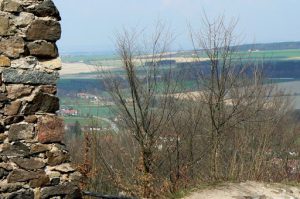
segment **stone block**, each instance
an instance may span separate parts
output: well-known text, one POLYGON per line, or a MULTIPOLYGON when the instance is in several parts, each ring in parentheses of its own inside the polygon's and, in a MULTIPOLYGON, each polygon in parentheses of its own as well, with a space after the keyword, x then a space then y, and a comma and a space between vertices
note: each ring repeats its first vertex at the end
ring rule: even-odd
POLYGON ((15 141, 28 139, 32 139, 34 136, 34 128, 33 124, 12 124, 8 132, 8 137, 9 141, 15 141))
POLYGON ((12 68, 21 69, 34 69, 38 62, 37 58, 32 56, 28 56, 26 57, 22 57, 22 58, 11 61, 11 66, 12 68))
POLYGON ((24 110, 21 112, 25 115, 31 115, 37 113, 37 112, 42 113, 55 113, 58 109, 59 111, 59 100, 56 96, 40 92, 38 92, 34 97, 32 101, 28 102, 24 107, 24 110))
POLYGON ((47 199, 56 196, 64 196, 67 198, 74 198, 72 199, 79 198, 77 199, 82 198, 82 195, 80 190, 77 186, 72 183, 65 183, 65 184, 54 186, 42 188, 41 193, 41 199, 47 199))
POLYGON ((63 120, 60 118, 56 116, 45 116, 39 118, 37 126, 37 131, 38 141, 41 143, 49 143, 62 142, 64 137, 64 127, 63 120))
POLYGON ((25 122, 30 123, 35 123, 37 121, 37 117, 34 115, 30 115, 25 117, 25 122))
POLYGON ((19 1, 12 0, 4 0, 3 3, 3 11, 10 12, 21 12, 23 10, 22 6, 23 5, 18 2, 19 1))
POLYGON ((46 155, 48 159, 47 163, 49 164, 47 165, 53 166, 61 164, 69 160, 69 154, 67 152, 61 151, 48 151, 46 154, 46 155))
POLYGON ((28 189, 23 189, 19 190, 19 191, 8 194, 7 199, 34 199, 34 192, 32 190, 28 189))
POLYGON ((41 17, 53 17, 57 19, 57 20, 61 20, 61 18, 59 12, 54 4, 51 0, 47 0, 39 4, 32 6, 31 5, 28 9, 28 11, 35 14, 36 16, 41 17))
POLYGON ((24 118, 24 117, 20 115, 17 115, 13 116, 9 116, 5 117, 4 121, 4 125, 10 125, 14 123, 18 123, 22 121, 24 118))
POLYGON ((20 84, 10 84, 6 86, 7 93, 7 97, 10 99, 14 100, 14 99, 26 96, 29 96, 31 93, 33 89, 33 87, 31 86, 20 84))
POLYGON ((57 90, 56 86, 50 85, 44 85, 40 86, 40 88, 41 92, 54 95, 56 94, 57 90))
POLYGON ((8 136, 5 134, 1 133, 0 136, 0 143, 3 143, 8 136))
POLYGON ((11 160, 13 161, 13 162, 17 164, 20 168, 27 170, 35 170, 40 169, 44 167, 45 167, 45 163, 40 159, 36 158, 15 158, 11 160))
POLYGON ((17 115, 20 109, 22 102, 18 100, 16 101, 14 101, 12 102, 4 108, 4 114, 10 116, 12 116, 17 115))
POLYGON ((0 15, 0 35, 3 36, 9 35, 10 25, 9 19, 8 17, 4 15, 0 15))
POLYGON ((24 41, 21 37, 11 37, 9 38, 2 38, 2 40, 0 42, 0 53, 2 53, 7 56, 13 58, 17 58, 21 55, 20 54, 24 53, 25 42, 24 41))
POLYGON ((66 163, 59 165, 54 168, 55 171, 58 171, 62 173, 67 173, 74 172, 75 170, 69 163, 66 163))
POLYGON ((43 58, 54 58, 58 57, 58 51, 56 45, 53 43, 41 40, 37 41, 36 41, 28 43, 27 46, 31 55, 32 55, 43 58))
POLYGON ((32 41, 37 40, 56 41, 61 38, 61 27, 59 23, 59 22, 52 20, 45 20, 37 19, 30 24, 28 29, 26 32, 26 39, 32 41))
POLYGON ((8 83, 14 83, 18 84, 22 83, 27 84, 55 84, 59 76, 58 72, 48 73, 40 71, 26 70, 21 70, 13 69, 7 68, 9 69, 4 69, 2 72, 2 78, 3 82, 8 83))
POLYGON ((0 156, 6 156, 21 157, 28 156, 29 154, 30 149, 24 144, 20 142, 15 142, 11 144, 7 143, 3 144, 2 149, 2 151, 0 151, 0 156))
POLYGON ((41 67, 44 68, 52 70, 60 70, 62 67, 62 63, 60 58, 55 58, 57 59, 45 60, 41 60, 40 63, 41 67))
POLYGON ((46 185, 50 184, 50 180, 49 176, 44 175, 39 178, 37 179, 30 180, 30 184, 29 182, 30 187, 34 188, 41 187, 45 186, 46 185))
MULTIPOLYGON (((3 55, 0 55, 0 67, 10 67, 11 66, 11 62, 9 58, 3 55)), ((0 26, 1 28, 1 23, 0 26)))
POLYGON ((14 192, 22 188, 23 184, 21 183, 11 183, 7 184, 9 183, 0 182, 0 193, 9 193, 14 192))
POLYGON ((46 176, 46 175, 45 171, 40 170, 38 171, 28 171, 20 169, 16 169, 11 172, 10 173, 7 178, 8 182, 8 183, 25 182, 30 180, 42 178, 42 177, 46 176))
POLYGON ((12 19, 14 25, 22 28, 28 26, 34 19, 35 18, 33 14, 31 13, 23 12, 22 11, 19 15, 13 18, 12 19))
POLYGON ((50 150, 49 146, 44 144, 37 143, 37 144, 31 146, 30 153, 31 154, 33 154, 42 153, 50 150))

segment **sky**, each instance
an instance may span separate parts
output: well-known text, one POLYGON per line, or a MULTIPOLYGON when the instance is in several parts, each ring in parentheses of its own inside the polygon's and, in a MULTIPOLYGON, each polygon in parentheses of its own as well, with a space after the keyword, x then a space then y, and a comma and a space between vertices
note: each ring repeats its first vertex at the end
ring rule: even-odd
POLYGON ((237 34, 242 36, 243 43, 263 43, 289 41, 300 41, 300 0, 53 0, 60 12, 62 17, 62 37, 58 44, 61 53, 78 52, 114 52, 114 40, 116 33, 124 28, 133 28, 142 29, 153 26, 158 20, 162 20, 166 24, 171 27, 172 32, 176 35, 176 50, 187 50, 192 48, 188 34, 188 24, 196 28, 201 28, 200 21, 204 11, 208 17, 212 19, 223 14, 227 19, 238 18, 237 34))

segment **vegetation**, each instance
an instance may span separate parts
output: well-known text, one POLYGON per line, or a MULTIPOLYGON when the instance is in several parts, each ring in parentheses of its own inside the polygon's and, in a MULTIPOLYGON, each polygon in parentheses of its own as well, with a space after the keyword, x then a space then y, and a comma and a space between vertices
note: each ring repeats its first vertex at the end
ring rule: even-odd
POLYGON ((228 25, 222 17, 214 21, 204 20, 200 31, 191 31, 191 39, 194 45, 194 63, 186 66, 186 70, 178 70, 170 65, 161 70, 158 63, 162 60, 173 40, 172 36, 163 25, 158 25, 154 34, 148 37, 139 32, 131 32, 126 30, 117 36, 117 47, 124 73, 122 78, 112 72, 102 76, 105 88, 114 104, 113 108, 118 117, 119 133, 86 133, 82 136, 69 135, 67 140, 74 161, 85 176, 82 185, 92 191, 116 194, 122 193, 126 195, 144 198, 165 198, 190 188, 197 184, 208 184, 226 181, 236 181, 253 180, 279 182, 284 180, 299 181, 299 171, 294 163, 299 161, 299 144, 295 137, 299 137, 299 125, 290 106, 290 99, 271 83, 267 84, 263 74, 264 64, 258 64, 255 52, 241 53, 234 32, 236 21, 231 21, 228 25), (192 77, 193 92, 187 92, 191 87, 185 81, 185 77, 192 77), (140 56, 146 54, 153 60, 146 64, 140 56), (204 54, 207 59, 205 68, 200 61, 204 54), (78 144, 84 146, 84 150, 78 147, 78 144), (140 75, 141 66, 144 74, 140 75))

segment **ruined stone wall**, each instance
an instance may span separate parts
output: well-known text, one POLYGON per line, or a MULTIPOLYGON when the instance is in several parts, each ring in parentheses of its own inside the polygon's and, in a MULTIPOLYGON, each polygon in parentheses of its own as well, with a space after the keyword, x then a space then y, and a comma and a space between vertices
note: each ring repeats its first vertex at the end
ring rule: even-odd
POLYGON ((0 120, 0 199, 5 198, 81 198, 79 190, 73 182, 79 175, 69 164, 69 155, 63 143, 64 131, 63 121, 54 114, 59 108, 59 101, 56 96, 56 82, 59 76, 58 71, 61 67, 61 63, 58 57, 58 50, 55 42, 61 37, 60 14, 51 0, 0 0, 0 120))

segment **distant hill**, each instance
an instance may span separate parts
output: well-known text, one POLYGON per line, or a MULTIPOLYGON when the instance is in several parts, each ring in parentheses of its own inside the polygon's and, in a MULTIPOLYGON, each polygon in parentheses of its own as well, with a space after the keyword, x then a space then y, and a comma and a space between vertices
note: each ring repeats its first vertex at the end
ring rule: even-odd
POLYGON ((278 42, 276 43, 266 43, 250 44, 246 44, 238 46, 241 51, 247 51, 251 49, 254 50, 279 50, 296 49, 300 49, 300 42, 278 42))
MULTIPOLYGON (((236 46, 238 51, 242 51, 242 52, 251 50, 256 51, 275 51, 294 50, 300 50, 300 41, 296 41, 298 42, 282 42, 266 43, 248 44, 244 44, 236 46)), ((188 57, 192 55, 194 51, 192 50, 183 50, 185 51, 180 51, 175 53, 164 56, 166 58, 172 58, 180 56, 188 57)), ((199 49, 200 50, 196 50, 200 53, 201 53, 204 51, 199 49)))

